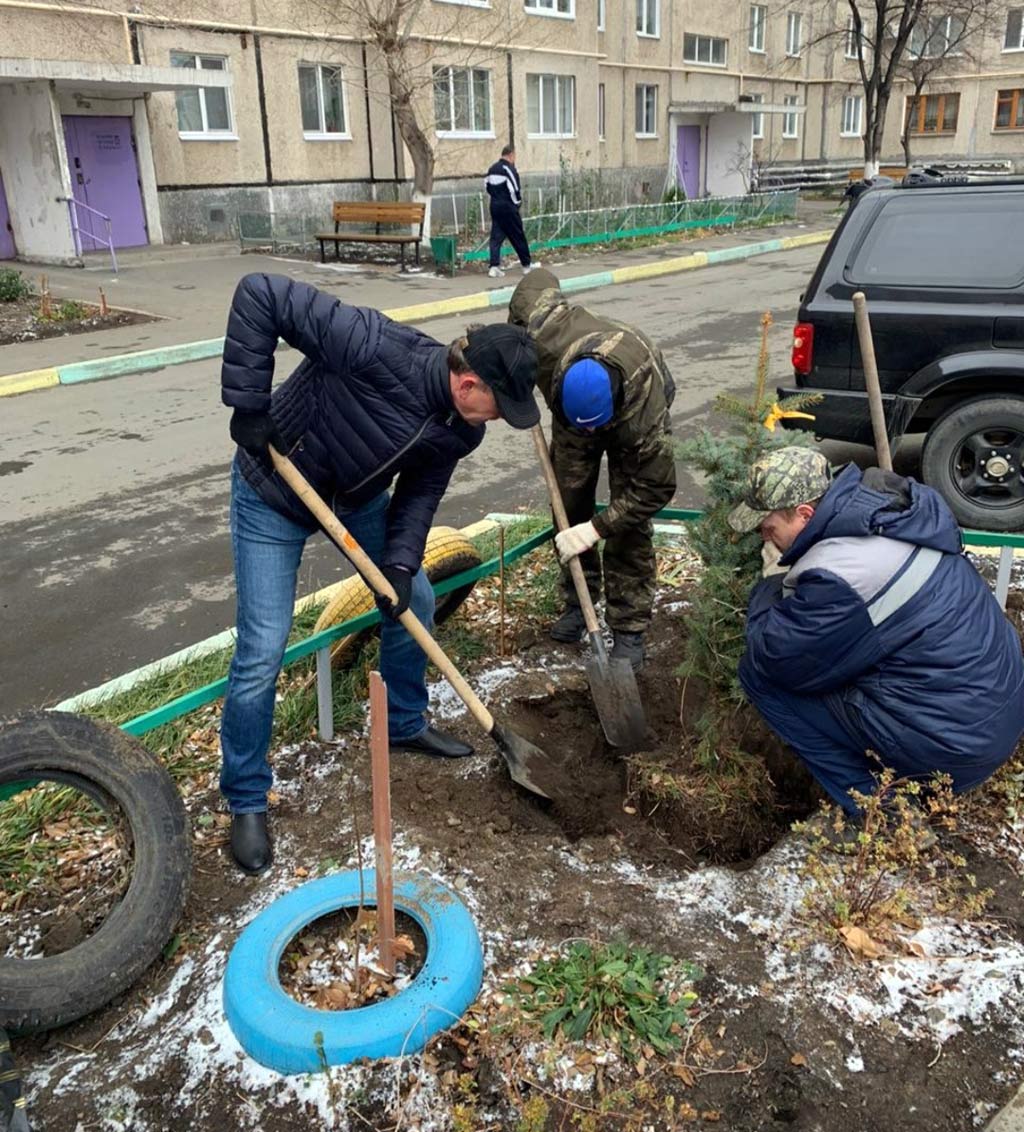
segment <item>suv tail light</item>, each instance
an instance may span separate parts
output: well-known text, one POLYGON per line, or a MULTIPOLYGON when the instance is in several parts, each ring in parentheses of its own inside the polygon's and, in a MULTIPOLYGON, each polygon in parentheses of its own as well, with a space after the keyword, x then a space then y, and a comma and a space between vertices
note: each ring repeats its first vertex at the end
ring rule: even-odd
POLYGON ((813 351, 814 329, 813 325, 808 323, 798 323, 794 329, 791 360, 796 373, 803 376, 808 375, 812 369, 813 359, 813 351))

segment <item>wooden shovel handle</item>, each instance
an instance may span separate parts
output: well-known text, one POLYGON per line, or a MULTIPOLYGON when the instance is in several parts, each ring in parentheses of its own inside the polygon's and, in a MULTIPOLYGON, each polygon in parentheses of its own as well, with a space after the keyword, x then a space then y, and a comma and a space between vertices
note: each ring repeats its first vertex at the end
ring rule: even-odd
POLYGON ((885 470, 892 471, 893 467, 885 420, 876 360, 865 294, 858 291, 852 297, 853 306, 868 399, 878 466, 885 470))
MULTIPOLYGON (((566 530, 570 525, 552 464, 542 424, 538 423, 531 430, 536 450, 550 498, 557 528, 560 532, 566 530)), ((588 633, 594 634, 600 631, 596 613, 589 591, 579 556, 574 556, 569 560, 568 568, 576 590, 588 633)))
MULTIPOLYGON (((371 590, 394 601, 398 598, 383 574, 291 461, 270 446, 269 450, 276 470, 318 521, 362 576, 371 590)), ((411 610, 407 610, 398 617, 400 622, 449 682, 481 727, 489 734, 494 730, 494 717, 476 695, 450 659, 411 610)))

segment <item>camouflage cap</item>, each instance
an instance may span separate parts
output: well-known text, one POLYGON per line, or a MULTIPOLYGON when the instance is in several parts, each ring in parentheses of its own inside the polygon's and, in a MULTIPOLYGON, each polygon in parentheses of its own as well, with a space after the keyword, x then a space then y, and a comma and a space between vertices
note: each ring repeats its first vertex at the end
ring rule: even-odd
POLYGON ((728 522, 735 531, 745 533, 755 530, 770 512, 817 500, 823 495, 830 485, 832 478, 831 468, 825 456, 816 450, 804 447, 788 446, 773 450, 759 457, 750 468, 747 485, 742 502, 729 513, 728 522))

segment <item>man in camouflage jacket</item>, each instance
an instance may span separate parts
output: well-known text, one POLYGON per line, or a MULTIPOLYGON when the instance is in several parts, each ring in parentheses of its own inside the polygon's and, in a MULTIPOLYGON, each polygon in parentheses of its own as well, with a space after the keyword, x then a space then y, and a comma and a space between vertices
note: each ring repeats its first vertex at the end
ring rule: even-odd
MULTIPOLYGON (((528 329, 538 351, 537 385, 552 413, 551 456, 571 527, 555 539, 563 566, 578 553, 593 598, 600 596, 601 565, 594 546, 604 538, 603 565, 607 620, 615 639, 612 656, 628 658, 637 670, 643 663, 643 635, 650 622, 656 577, 652 516, 672 499, 676 484, 669 411, 676 387, 660 349, 639 330, 567 302, 553 273, 541 267, 520 282, 511 299, 509 321, 528 329), (572 383, 575 373, 599 374, 605 385, 606 410, 583 418, 572 383), (595 513, 596 491, 602 458, 607 452, 611 502, 605 512, 595 513), (597 421, 596 427, 585 427, 588 420, 597 421)), ((562 570, 566 607, 550 630, 554 640, 580 641, 586 629, 567 568, 562 570)))

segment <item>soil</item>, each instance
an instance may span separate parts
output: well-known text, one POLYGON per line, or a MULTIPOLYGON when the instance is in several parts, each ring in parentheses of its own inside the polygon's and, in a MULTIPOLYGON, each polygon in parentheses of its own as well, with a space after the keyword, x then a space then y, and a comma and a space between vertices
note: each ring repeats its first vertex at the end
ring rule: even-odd
MULTIPOLYGON (((469 1018, 414 1058, 343 1067, 310 1077, 281 1078, 244 1057, 222 1016, 221 980, 228 953, 240 930, 274 898, 311 877, 371 859, 369 756, 363 736, 349 732, 330 745, 312 741, 276 753, 272 821, 277 859, 269 875, 246 879, 230 866, 221 837, 201 838, 219 804, 213 776, 188 797, 198 844, 194 887, 175 945, 126 996, 76 1025, 14 1045, 25 1072, 33 1127, 161 1132, 184 1127, 256 1127, 271 1132, 312 1127, 433 1132, 554 1132, 559 1129, 641 1132, 716 1125, 734 1132, 790 1129, 852 1132, 967 1132, 1010 1098, 1024 1057, 1024 921, 1021 855, 965 840, 965 866, 994 891, 988 916, 974 923, 934 916, 873 962, 858 961, 808 920, 802 905, 813 863, 806 840, 786 832, 787 823, 813 805, 813 793, 781 747, 770 752, 770 790, 754 820, 717 832, 707 814, 636 791, 637 767, 656 759, 679 777, 696 773, 680 717, 679 640, 684 618, 672 593, 662 594, 647 667, 640 681, 653 739, 630 765, 606 746, 592 714, 576 651, 534 642, 512 660, 479 662, 468 673, 499 718, 545 749, 570 788, 553 802, 541 801, 512 784, 503 763, 443 685, 431 689, 434 720, 478 745, 478 757, 454 762, 401 754, 391 762, 396 868, 425 872, 451 887, 471 909, 485 950, 485 989, 469 1018), (510 1031, 500 988, 535 957, 575 939, 630 941, 700 966, 693 1026, 679 1055, 630 1069, 608 1053, 510 1031)), ((688 690, 682 718, 700 692, 688 690)))
MULTIPOLYGON (((156 321, 156 317, 142 312, 110 308, 106 315, 100 315, 98 306, 83 304, 87 312, 86 317, 70 319, 40 319, 39 314, 39 297, 35 297, 9 302, 0 302, 0 345, 38 340, 156 321)), ((59 308, 61 300, 54 299, 54 310, 59 308)))
MULTIPOLYGON (((100 926, 123 897, 131 878, 131 851, 124 821, 113 818, 80 796, 77 806, 73 801, 70 810, 43 827, 46 852, 38 861, 33 878, 27 883, 12 883, 10 892, 0 891, 0 957, 26 959, 56 955, 77 946, 100 926)), ((4 804, 6 811, 20 804, 29 804, 30 794, 24 794, 4 804)), ((53 789, 44 785, 39 791, 53 789)))

